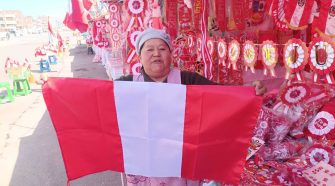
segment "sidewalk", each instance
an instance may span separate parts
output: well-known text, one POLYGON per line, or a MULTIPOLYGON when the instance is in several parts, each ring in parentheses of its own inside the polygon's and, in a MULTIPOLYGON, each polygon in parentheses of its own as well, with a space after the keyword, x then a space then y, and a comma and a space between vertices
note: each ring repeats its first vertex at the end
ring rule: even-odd
MULTIPOLYGON (((56 185, 66 185, 66 177, 65 170, 57 138, 44 102, 41 90, 41 85, 32 84, 32 93, 29 95, 15 98, 13 103, 0 104, 0 186, 10 185, 14 186, 29 185, 39 186, 56 185)), ((100 63, 92 63, 93 55, 87 56, 87 50, 85 46, 79 46, 69 51, 64 57, 62 62, 53 67, 52 72, 48 73, 48 76, 87 78, 103 79, 107 80, 108 77, 104 68, 100 63)), ((121 185, 119 173, 114 173, 110 171, 88 176, 79 179, 71 182, 71 185, 121 185)), ((39 79, 37 63, 32 66, 36 79, 39 79)), ((80 92, 74 92, 74 94, 80 94, 80 92)))

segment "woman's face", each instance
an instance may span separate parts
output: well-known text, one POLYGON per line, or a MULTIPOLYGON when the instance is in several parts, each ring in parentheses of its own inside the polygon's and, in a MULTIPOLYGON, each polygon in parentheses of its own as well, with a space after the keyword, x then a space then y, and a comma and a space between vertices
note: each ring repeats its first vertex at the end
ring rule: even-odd
POLYGON ((171 53, 171 52, 167 44, 163 40, 159 39, 150 39, 144 43, 140 56, 142 65, 143 65, 145 72, 152 78, 161 78, 167 76, 170 70, 171 60, 172 62, 171 53))

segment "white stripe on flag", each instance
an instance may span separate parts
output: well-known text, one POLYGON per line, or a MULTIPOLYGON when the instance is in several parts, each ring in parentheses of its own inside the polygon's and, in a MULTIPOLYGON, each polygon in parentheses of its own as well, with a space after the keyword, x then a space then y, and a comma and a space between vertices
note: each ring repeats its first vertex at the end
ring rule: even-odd
POLYGON ((186 85, 159 83, 131 82, 122 82, 114 81, 114 92, 117 115, 123 151, 125 173, 139 175, 161 177, 167 176, 180 177, 181 173, 183 142, 184 122, 186 95, 186 85))

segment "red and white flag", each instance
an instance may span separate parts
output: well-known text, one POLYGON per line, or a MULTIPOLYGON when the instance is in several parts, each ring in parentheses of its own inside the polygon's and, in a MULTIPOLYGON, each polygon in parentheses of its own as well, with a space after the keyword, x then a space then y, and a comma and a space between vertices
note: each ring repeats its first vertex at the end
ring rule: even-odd
POLYGON ((284 9, 285 14, 285 18, 289 27, 293 29, 298 30, 306 29, 308 25, 308 22, 310 18, 312 12, 312 8, 314 3, 314 0, 289 0, 291 1, 287 1, 286 6, 284 9))
POLYGON ((260 111, 262 98, 255 96, 254 87, 242 87, 203 85, 185 85, 161 83, 106 81, 97 80, 62 78, 49 78, 43 87, 43 95, 56 131, 62 153, 68 179, 72 180, 90 174, 108 170, 153 177, 181 177, 189 179, 202 179, 219 180, 234 184, 238 183, 246 160, 247 152, 253 130, 260 111))
POLYGON ((328 36, 334 37, 335 35, 335 0, 321 0, 320 3, 319 12, 319 16, 314 18, 313 23, 312 25, 314 29, 322 35, 322 34, 326 34, 328 36))

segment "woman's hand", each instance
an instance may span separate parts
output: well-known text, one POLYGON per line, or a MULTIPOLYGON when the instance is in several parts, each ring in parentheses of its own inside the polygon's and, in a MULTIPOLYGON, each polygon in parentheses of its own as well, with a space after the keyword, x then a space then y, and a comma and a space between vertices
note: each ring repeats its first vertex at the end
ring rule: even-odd
POLYGON ((258 81, 255 81, 251 84, 254 86, 255 86, 256 95, 259 96, 263 95, 267 92, 267 88, 265 86, 262 82, 257 80, 258 81))

